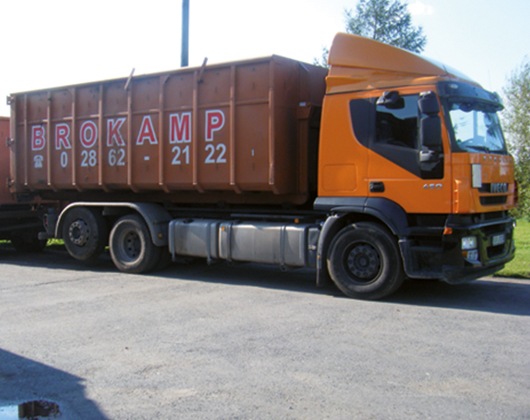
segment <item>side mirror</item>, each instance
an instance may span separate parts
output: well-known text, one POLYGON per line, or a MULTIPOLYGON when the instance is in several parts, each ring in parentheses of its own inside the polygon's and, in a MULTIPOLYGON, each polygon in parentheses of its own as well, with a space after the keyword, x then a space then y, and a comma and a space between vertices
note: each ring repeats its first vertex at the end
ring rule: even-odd
POLYGON ((420 144, 426 148, 433 149, 437 151, 442 151, 441 122, 441 121, 439 116, 423 116, 420 121, 420 144))
POLYGON ((440 106, 435 92, 425 92, 420 95, 418 102, 418 107, 420 112, 419 133, 419 139, 421 147, 419 154, 419 159, 420 167, 423 179, 442 179, 444 171, 444 162, 441 129, 440 106))
POLYGON ((419 132, 421 146, 436 151, 442 151, 441 124, 441 120, 439 114, 440 108, 438 100, 434 92, 425 92, 420 95, 418 102, 418 107, 421 113, 420 120, 420 134, 419 132))
POLYGON ((419 132, 421 148, 419 152, 419 164, 423 179, 442 179, 444 171, 443 165, 444 159, 441 132, 441 122, 440 118, 437 114, 436 116, 423 116, 420 121, 420 132, 419 132))

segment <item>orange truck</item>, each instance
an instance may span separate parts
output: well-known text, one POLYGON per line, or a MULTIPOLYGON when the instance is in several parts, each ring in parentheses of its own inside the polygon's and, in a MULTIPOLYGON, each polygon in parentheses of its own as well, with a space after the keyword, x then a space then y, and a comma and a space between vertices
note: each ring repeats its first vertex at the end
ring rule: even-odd
POLYGON ((426 278, 458 283, 494 273, 514 257, 513 221, 508 212, 514 207, 515 187, 513 160, 508 153, 497 113, 503 107, 498 97, 452 69, 403 50, 353 35, 337 34, 329 53, 329 70, 277 56, 78 85, 11 94, 11 192, 62 204, 49 207, 45 220, 46 237, 62 238, 70 255, 89 264, 108 246, 115 266, 125 273, 143 273, 158 267, 164 258, 201 257, 210 262, 220 260, 278 264, 282 268, 313 267, 318 286, 331 281, 348 297, 380 299, 396 291, 406 278, 426 278))

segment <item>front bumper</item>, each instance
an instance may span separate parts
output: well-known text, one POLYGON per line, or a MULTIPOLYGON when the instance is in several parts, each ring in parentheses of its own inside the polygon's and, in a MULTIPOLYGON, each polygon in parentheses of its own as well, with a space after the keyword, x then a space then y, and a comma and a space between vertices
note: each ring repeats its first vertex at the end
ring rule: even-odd
POLYGON ((443 228, 435 227, 416 229, 415 233, 409 237, 400 239, 400 244, 406 275, 411 278, 427 278, 438 279, 453 284, 462 283, 495 273, 503 268, 506 263, 513 259, 515 252, 515 246, 513 238, 514 220, 503 213, 503 217, 491 218, 486 215, 464 216, 449 215, 443 228), (464 252, 461 248, 462 237, 475 236, 477 240, 477 246, 473 253, 464 252))

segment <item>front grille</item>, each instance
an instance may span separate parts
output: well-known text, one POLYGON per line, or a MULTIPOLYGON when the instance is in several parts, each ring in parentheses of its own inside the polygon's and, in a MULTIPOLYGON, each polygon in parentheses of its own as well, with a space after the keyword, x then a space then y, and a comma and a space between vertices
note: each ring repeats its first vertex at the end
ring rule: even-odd
POLYGON ((493 193, 491 194, 507 193, 509 188, 508 183, 484 183, 480 189, 478 190, 482 193, 493 193))
POLYGON ((485 206, 492 205, 502 205, 507 203, 508 199, 509 187, 509 183, 483 183, 481 188, 479 188, 480 198, 480 203, 485 206))
POLYGON ((481 205, 487 206, 488 205, 493 205, 506 204, 507 202, 507 196, 482 196, 481 198, 480 196, 480 201, 481 205))

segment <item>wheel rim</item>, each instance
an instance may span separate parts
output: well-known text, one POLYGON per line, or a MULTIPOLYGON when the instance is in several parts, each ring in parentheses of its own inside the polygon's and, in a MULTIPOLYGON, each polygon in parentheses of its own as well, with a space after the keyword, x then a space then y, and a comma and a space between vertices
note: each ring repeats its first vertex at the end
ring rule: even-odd
POLYGON ((345 256, 345 266, 351 277, 357 281, 364 283, 368 283, 374 281, 380 272, 381 268, 381 260, 378 251, 370 245, 366 243, 358 243, 352 245, 346 253, 345 256))
POLYGON ((84 246, 88 242, 90 235, 90 230, 88 225, 84 220, 78 219, 73 222, 69 227, 69 238, 72 243, 78 246, 84 246))
POLYGON ((126 259, 130 261, 134 261, 140 256, 142 248, 142 244, 140 236, 135 231, 131 230, 124 233, 122 240, 122 246, 121 248, 123 256, 126 259))

